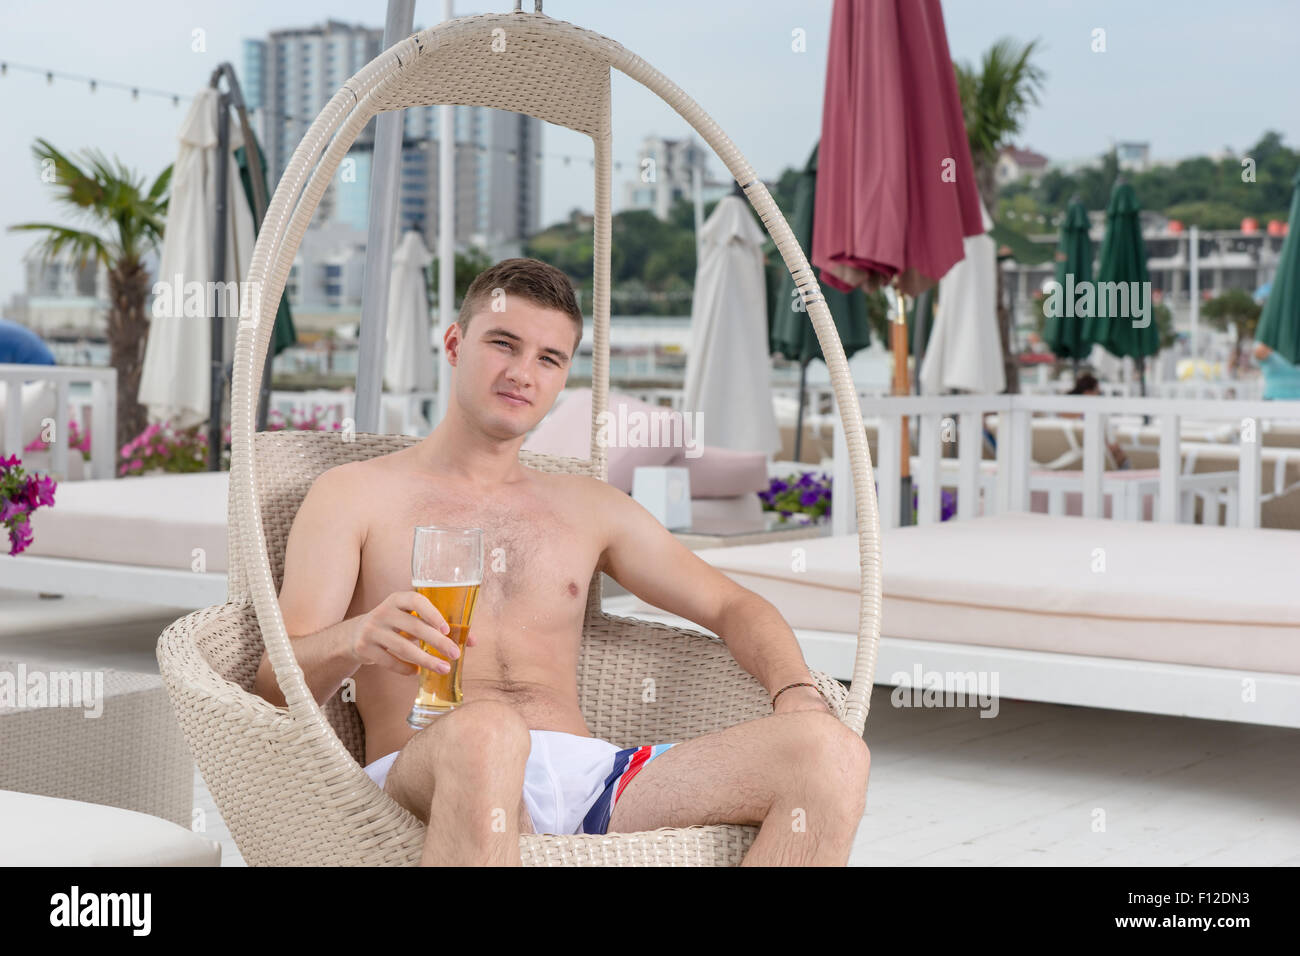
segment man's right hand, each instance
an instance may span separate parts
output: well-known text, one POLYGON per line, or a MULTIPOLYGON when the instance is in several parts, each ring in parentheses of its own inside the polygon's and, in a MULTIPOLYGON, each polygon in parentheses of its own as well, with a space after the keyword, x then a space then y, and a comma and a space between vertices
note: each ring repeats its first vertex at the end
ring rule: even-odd
POLYGON ((350 650, 353 658, 363 665, 375 665, 405 676, 414 675, 416 665, 445 674, 451 669, 448 661, 459 656, 460 652, 455 641, 448 636, 450 629, 445 620, 427 597, 414 590, 394 592, 359 619, 351 640, 350 650), (417 642, 417 638, 434 648, 447 659, 441 659, 423 650, 417 642))

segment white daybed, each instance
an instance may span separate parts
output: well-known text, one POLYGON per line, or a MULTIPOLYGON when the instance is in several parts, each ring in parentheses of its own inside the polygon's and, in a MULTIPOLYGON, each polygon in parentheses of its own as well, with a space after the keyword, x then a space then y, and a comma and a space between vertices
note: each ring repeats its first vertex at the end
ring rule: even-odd
MULTIPOLYGON (((948 676, 976 671, 997 672, 1001 697, 1300 728, 1300 603, 1294 597, 1300 538, 1294 531, 1129 522, 1011 512, 982 517, 882 531, 883 615, 876 684, 912 684, 916 668, 948 676)), ((842 535, 811 540, 702 550, 700 557, 774 603, 795 632, 810 666, 844 680, 851 676, 859 596, 856 535, 842 535)), ((629 596, 606 601, 606 611, 673 623, 680 620, 629 596)))
POLYGON ((32 516, 33 545, 19 555, 0 554, 0 588, 99 597, 108 600, 197 609, 226 601, 228 472, 201 472, 115 479, 63 482, 58 485, 54 507, 37 509, 32 516))

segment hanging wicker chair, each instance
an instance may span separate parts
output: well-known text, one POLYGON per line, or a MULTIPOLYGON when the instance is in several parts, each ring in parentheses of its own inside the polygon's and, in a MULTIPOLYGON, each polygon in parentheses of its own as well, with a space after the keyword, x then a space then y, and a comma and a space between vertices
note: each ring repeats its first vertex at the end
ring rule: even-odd
MULTIPOLYGON (((365 775, 363 727, 355 706, 336 693, 322 708, 312 698, 291 648, 277 600, 289 528, 315 477, 336 465, 394 452, 417 440, 405 436, 253 431, 259 385, 278 304, 298 246, 330 179, 365 123, 381 111, 437 104, 473 105, 523 113, 591 135, 595 148, 593 411, 590 460, 521 453, 523 463, 537 470, 591 475, 606 480, 606 456, 596 440, 598 416, 607 408, 610 262, 610 70, 615 67, 655 92, 678 111, 716 151, 765 223, 804 297, 827 361, 845 427, 853 472, 862 574, 858 646, 851 688, 814 671, 843 722, 861 735, 869 706, 880 621, 879 527, 870 461, 856 396, 839 339, 804 255, 762 182, 713 120, 662 74, 606 37, 517 6, 514 13, 457 18, 411 36, 379 55, 336 93, 304 136, 276 189, 255 247, 238 334, 232 395, 232 464, 228 507, 229 586, 227 603, 197 611, 173 623, 160 637, 157 659, 194 758, 244 858, 251 865, 414 865, 420 856, 426 828, 365 775), (264 644, 288 706, 279 709, 251 692, 264 644)), ((771 713, 768 695, 717 639, 694 631, 610 615, 601 610, 601 573, 590 582, 577 679, 582 713, 592 733, 623 747, 664 740, 682 741, 771 713), (642 703, 642 679, 656 674, 658 702, 642 703)), ((758 831, 753 826, 721 825, 602 835, 521 835, 520 846, 525 864, 606 865, 738 864, 758 831)))

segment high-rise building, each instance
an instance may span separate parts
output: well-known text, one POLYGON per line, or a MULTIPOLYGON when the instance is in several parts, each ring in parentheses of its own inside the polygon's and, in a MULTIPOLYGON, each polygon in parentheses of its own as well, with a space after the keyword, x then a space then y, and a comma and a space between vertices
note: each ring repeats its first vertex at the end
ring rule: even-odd
MULTIPOLYGON (((330 20, 322 26, 273 31, 266 40, 245 40, 242 86, 267 158, 273 189, 299 142, 330 97, 382 50, 382 30, 330 20)), ((455 106, 455 116, 456 245, 478 245, 489 250, 518 243, 539 228, 541 121, 532 117, 488 108, 455 106)), ((431 247, 438 241, 438 106, 420 106, 404 110, 403 148, 398 187, 398 230, 416 229, 431 247)), ((375 123, 371 123, 360 133, 321 200, 313 222, 342 224, 364 233, 368 225, 375 123)))
POLYGON ((674 204, 680 199, 692 199, 694 195, 694 170, 700 171, 702 202, 706 203, 726 195, 732 190, 732 181, 715 181, 708 174, 707 163, 709 152, 692 138, 676 139, 648 136, 643 141, 633 179, 625 184, 625 208, 649 209, 660 219, 667 219, 674 204))

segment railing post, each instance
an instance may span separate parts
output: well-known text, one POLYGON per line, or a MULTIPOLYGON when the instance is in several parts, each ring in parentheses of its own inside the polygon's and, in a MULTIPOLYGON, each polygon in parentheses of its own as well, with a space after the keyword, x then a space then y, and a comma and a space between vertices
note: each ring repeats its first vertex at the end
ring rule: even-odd
POLYGON ((877 456, 879 460, 876 474, 879 520, 882 529, 898 527, 900 522, 900 463, 899 459, 902 423, 898 414, 889 409, 890 401, 886 399, 879 403, 879 419, 877 439, 877 456))
POLYGON ((1010 396, 1003 407, 1000 419, 997 453, 998 457, 1000 497, 999 511, 1029 512, 1030 508, 1029 474, 1033 464, 1032 451, 1032 411, 1027 407, 1022 407, 1019 396, 1010 396))
MULTIPOLYGON (((1102 500, 1103 443, 1100 412, 1092 411, 1084 412, 1082 516, 1086 518, 1098 518, 1103 516, 1102 500)), ((1117 518, 1120 502, 1112 502, 1112 515, 1117 518)))
POLYGON ((69 478, 69 441, 70 437, 68 408, 70 394, 69 379, 65 376, 60 376, 55 383, 56 399, 54 418, 54 432, 51 447, 51 467, 56 476, 61 480, 69 478))
POLYGON ((959 464, 959 480, 957 492, 957 518, 962 519, 977 517, 980 513, 979 506, 979 494, 982 454, 982 431, 983 411, 964 411, 959 416, 958 450, 959 464))
POLYGON ((22 455, 22 378, 6 376, 0 382, 6 389, 5 424, 3 449, 0 449, 5 456, 22 455))
POLYGON ((1239 483, 1237 520, 1241 528, 1258 528, 1260 524, 1260 500, 1261 442, 1258 435, 1259 419, 1247 416, 1241 420, 1241 436, 1239 444, 1239 483))
MULTIPOLYGON (((915 479, 920 485, 917 495, 917 525, 933 524, 939 520, 939 507, 941 499, 940 432, 941 414, 927 411, 919 416, 918 450, 919 454, 919 465, 915 479)), ((909 503, 903 502, 904 508, 909 503)))
POLYGON ((1177 523, 1179 519, 1179 480, 1181 469, 1180 416, 1172 411, 1161 415, 1159 455, 1159 499, 1157 520, 1162 523, 1177 523))

